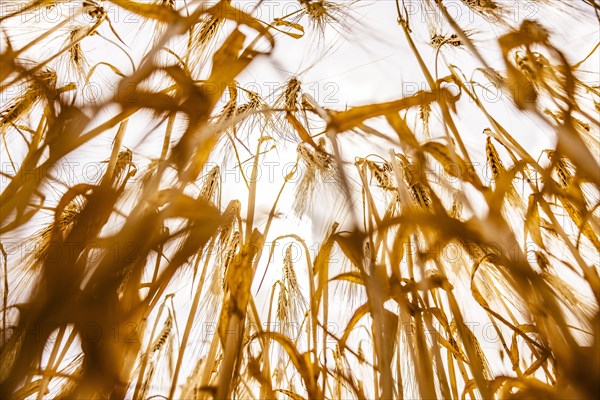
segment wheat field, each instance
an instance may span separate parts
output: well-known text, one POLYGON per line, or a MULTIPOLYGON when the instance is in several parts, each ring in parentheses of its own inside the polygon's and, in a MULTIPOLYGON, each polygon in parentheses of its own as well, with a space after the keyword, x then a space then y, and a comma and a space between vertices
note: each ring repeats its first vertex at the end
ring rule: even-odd
POLYGON ((0 345, 0 399, 593 399, 600 393, 600 4, 595 0, 372 0, 136 0, 6 0, 1 4, 0 119, 0 251, 2 307, 0 345))

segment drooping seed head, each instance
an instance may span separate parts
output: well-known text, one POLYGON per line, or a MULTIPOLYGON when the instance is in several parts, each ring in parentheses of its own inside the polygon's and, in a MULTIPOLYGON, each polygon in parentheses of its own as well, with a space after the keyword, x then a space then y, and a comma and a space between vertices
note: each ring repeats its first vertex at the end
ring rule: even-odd
POLYGON ((491 171, 492 175, 493 181, 497 182, 501 175, 505 173, 506 169, 503 164, 495 147, 492 142, 490 137, 487 137, 486 142, 486 153, 487 163, 491 171))
POLYGON ((297 77, 293 77, 288 80, 283 96, 284 96, 284 106, 285 110, 293 112, 299 110, 300 100, 300 96, 301 84, 297 77))
POLYGON ((206 176, 203 184, 201 188, 199 197, 209 202, 213 200, 214 196, 218 189, 220 185, 220 167, 217 165, 212 168, 206 176))
POLYGON ((240 231, 234 231, 225 248, 224 255, 222 262, 221 284, 221 288, 224 290, 226 287, 226 278, 228 269, 237 252, 240 241, 240 231))
POLYGON ((157 337, 152 346, 152 352, 154 353, 160 351, 168 339, 171 333, 172 325, 172 318, 170 312, 169 314, 158 337, 157 337))
POLYGON ((85 13, 89 15, 89 16, 98 20, 104 19, 107 15, 106 10, 95 1, 93 0, 85 0, 82 2, 82 6, 85 13))
POLYGON ((292 257, 292 247, 291 245, 287 247, 284 259, 283 281, 290 289, 293 292, 299 291, 299 286, 297 280, 296 274, 294 268, 292 257))

